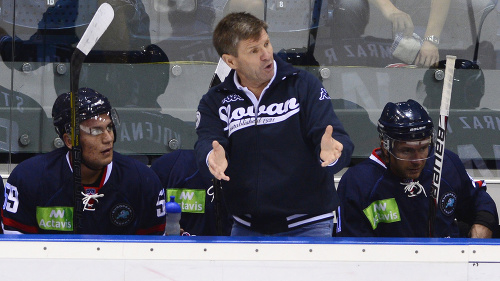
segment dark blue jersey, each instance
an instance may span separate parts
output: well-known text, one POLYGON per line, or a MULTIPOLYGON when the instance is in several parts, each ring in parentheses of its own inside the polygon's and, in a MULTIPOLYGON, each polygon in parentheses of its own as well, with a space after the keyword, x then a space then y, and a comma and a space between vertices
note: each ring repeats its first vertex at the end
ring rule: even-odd
MULTIPOLYGON (((83 204, 87 207, 83 212, 82 226, 78 233, 85 234, 163 234, 165 223, 165 211, 164 207, 165 199, 164 191, 156 174, 145 165, 137 161, 114 152, 112 161, 104 170, 99 186, 86 188, 86 194, 95 196, 88 197, 89 201, 83 204)), ((67 148, 60 148, 49 153, 33 157, 20 163, 11 173, 5 187, 5 195, 6 199, 3 207, 2 214, 5 230, 24 233, 71 233, 74 227, 73 218, 73 177, 67 148)))
MULTIPOLYGON (((1 201, 3 205, 5 203, 4 199, 5 199, 4 195, 5 189, 4 190, 4 185, 2 177, 0 177, 0 203, 1 201)), ((3 228, 0 228, 0 234, 4 233, 3 232, 3 228)), ((0 216, 0 218, 0 224, 2 221, 0 216)))
MULTIPOLYGON (((379 156, 380 149, 376 149, 367 160, 351 168, 342 176, 338 188, 341 208, 337 236, 379 237, 427 237, 429 233, 429 205, 432 201, 431 196, 431 182, 433 173, 434 157, 428 159, 424 168, 418 179, 411 181, 405 181, 393 174, 379 156)), ((435 237, 459 237, 459 229, 456 220, 473 224, 477 213, 483 211, 491 213, 495 218, 498 225, 498 217, 495 203, 486 191, 485 186, 479 186, 467 173, 459 157, 450 151, 445 150, 437 210, 435 229, 435 237)))
MULTIPOLYGON (((206 236, 217 235, 216 224, 215 203, 213 193, 213 189, 209 190, 213 186, 211 175, 201 173, 197 167, 193 150, 176 150, 176 151, 166 154, 154 161, 151 167, 158 175, 163 186, 166 189, 167 197, 172 195, 176 196, 176 201, 181 205, 182 213, 180 224, 184 231, 192 235, 204 235, 206 236), (213 196, 207 195, 207 191, 213 196)), ((222 234, 229 235, 231 226, 229 218, 225 210, 221 210, 220 218, 224 229, 222 234)))

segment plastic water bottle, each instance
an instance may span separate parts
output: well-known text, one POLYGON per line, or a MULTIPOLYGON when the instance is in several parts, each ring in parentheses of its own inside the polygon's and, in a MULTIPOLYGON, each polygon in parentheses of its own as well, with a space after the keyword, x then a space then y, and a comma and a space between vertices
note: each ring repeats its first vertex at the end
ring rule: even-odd
POLYGON ((179 204, 175 202, 175 196, 170 196, 170 201, 165 204, 166 214, 166 218, 165 235, 174 236, 179 236, 180 234, 180 224, 179 224, 181 217, 181 212, 182 212, 181 208, 179 204))

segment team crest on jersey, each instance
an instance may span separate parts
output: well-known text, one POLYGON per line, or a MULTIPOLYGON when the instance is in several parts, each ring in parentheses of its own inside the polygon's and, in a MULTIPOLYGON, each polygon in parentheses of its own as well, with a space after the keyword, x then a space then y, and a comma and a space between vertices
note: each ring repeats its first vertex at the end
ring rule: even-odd
POLYGON ((457 201, 457 197, 455 193, 453 192, 448 192, 443 195, 440 202, 440 208, 443 213, 448 216, 453 214, 456 207, 457 201))
POLYGON ((320 96, 319 100, 331 99, 331 97, 329 96, 327 91, 325 90, 327 89, 321 88, 320 96))
POLYGON ((117 204, 111 209, 110 218, 112 223, 116 226, 121 227, 129 225, 133 220, 135 216, 134 212, 131 206, 127 204, 117 204))
POLYGON ((244 101, 244 99, 240 96, 236 94, 232 94, 228 96, 222 100, 222 104, 230 103, 231 102, 240 100, 238 101, 244 101))
POLYGON ((96 188, 88 187, 90 188, 86 188, 85 191, 86 194, 91 195, 96 194, 97 192, 96 188))

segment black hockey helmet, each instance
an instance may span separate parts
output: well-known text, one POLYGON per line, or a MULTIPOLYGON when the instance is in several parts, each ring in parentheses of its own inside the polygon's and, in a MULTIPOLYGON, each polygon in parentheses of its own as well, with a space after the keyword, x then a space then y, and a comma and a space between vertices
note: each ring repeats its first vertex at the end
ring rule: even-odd
MULTIPOLYGON (((480 103, 485 91, 485 78, 483 72, 475 62, 463 59, 456 59, 452 90, 453 94, 451 98, 450 105, 452 108, 461 109, 473 109, 479 107, 480 103)), ((425 72, 423 80, 427 96, 423 102, 423 105, 430 109, 435 109, 440 107, 443 84, 444 84, 444 72, 446 65, 446 60, 440 60, 437 66, 432 67, 425 72)))
POLYGON ((402 160, 423 160, 433 156, 434 138, 434 129, 432 120, 425 109, 416 101, 409 99, 408 101, 395 103, 390 102, 385 105, 378 123, 378 132, 384 148, 396 158, 402 160), (393 151, 396 142, 412 142, 419 145, 424 144, 430 145, 427 155, 421 155, 416 158, 398 156, 393 151))
MULTIPOLYGON (((93 89, 87 88, 80 88, 78 91, 78 96, 80 105, 78 111, 80 123, 81 122, 101 114, 109 114, 114 125, 119 125, 118 117, 115 110, 112 108, 110 103, 106 97, 93 89)), ((64 133, 71 133, 71 93, 64 93, 59 95, 54 103, 52 110, 52 117, 56 132, 61 139, 64 133)))
POLYGON ((378 121, 378 132, 383 136, 387 136, 393 139, 405 141, 423 139, 433 135, 433 124, 432 120, 425 109, 417 102, 411 99, 407 100, 409 101, 394 103, 390 102, 386 104, 378 121))

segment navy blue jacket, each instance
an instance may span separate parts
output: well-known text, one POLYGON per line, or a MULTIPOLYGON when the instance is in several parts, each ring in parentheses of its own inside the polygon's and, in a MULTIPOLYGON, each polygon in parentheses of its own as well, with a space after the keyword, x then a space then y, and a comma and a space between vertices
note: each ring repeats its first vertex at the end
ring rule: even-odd
POLYGON ((207 169, 206 158, 212 147, 212 141, 216 140, 225 148, 229 165, 225 173, 230 177, 230 181, 222 183, 225 200, 230 212, 235 215, 248 214, 258 216, 286 216, 294 214, 322 214, 335 211, 338 201, 333 179, 333 175, 349 163, 354 146, 334 112, 330 97, 318 79, 310 73, 296 68, 280 59, 275 54, 274 58, 277 64, 277 75, 260 101, 257 113, 253 104, 243 91, 237 89, 233 79, 235 70, 232 70, 224 82, 212 88, 201 99, 197 114, 197 128, 198 140, 195 147, 198 165, 203 169, 207 169), (332 136, 343 144, 343 154, 335 165, 325 168, 321 168, 319 156, 321 138, 327 126, 332 124, 334 131, 332 136))
MULTIPOLYGON (((25 233, 71 233, 73 222, 71 214, 73 210, 73 176, 66 148, 60 148, 45 154, 36 156, 21 162, 11 173, 5 186, 6 198, 2 214, 5 229, 25 233)), ((107 167, 102 179, 102 186, 97 193, 105 195, 93 203, 93 211, 83 211, 82 228, 78 234, 163 234, 165 224, 164 191, 156 174, 145 165, 133 159, 114 152, 112 162, 107 167)))
MULTIPOLYGON (((368 159, 357 165, 348 169, 341 179, 338 188, 341 203, 340 214, 337 230, 339 236, 376 237, 429 237, 429 208, 431 200, 431 184, 433 172, 434 157, 429 158, 419 178, 412 182, 402 182, 401 178, 394 175, 379 156, 380 149, 376 149, 368 159)), ((473 225, 476 214, 481 211, 485 211, 494 215, 498 225, 498 217, 495 203, 486 191, 485 186, 479 186, 468 174, 458 156, 449 150, 445 150, 439 195, 435 228, 435 237, 459 237, 459 229, 455 219, 473 225)))

